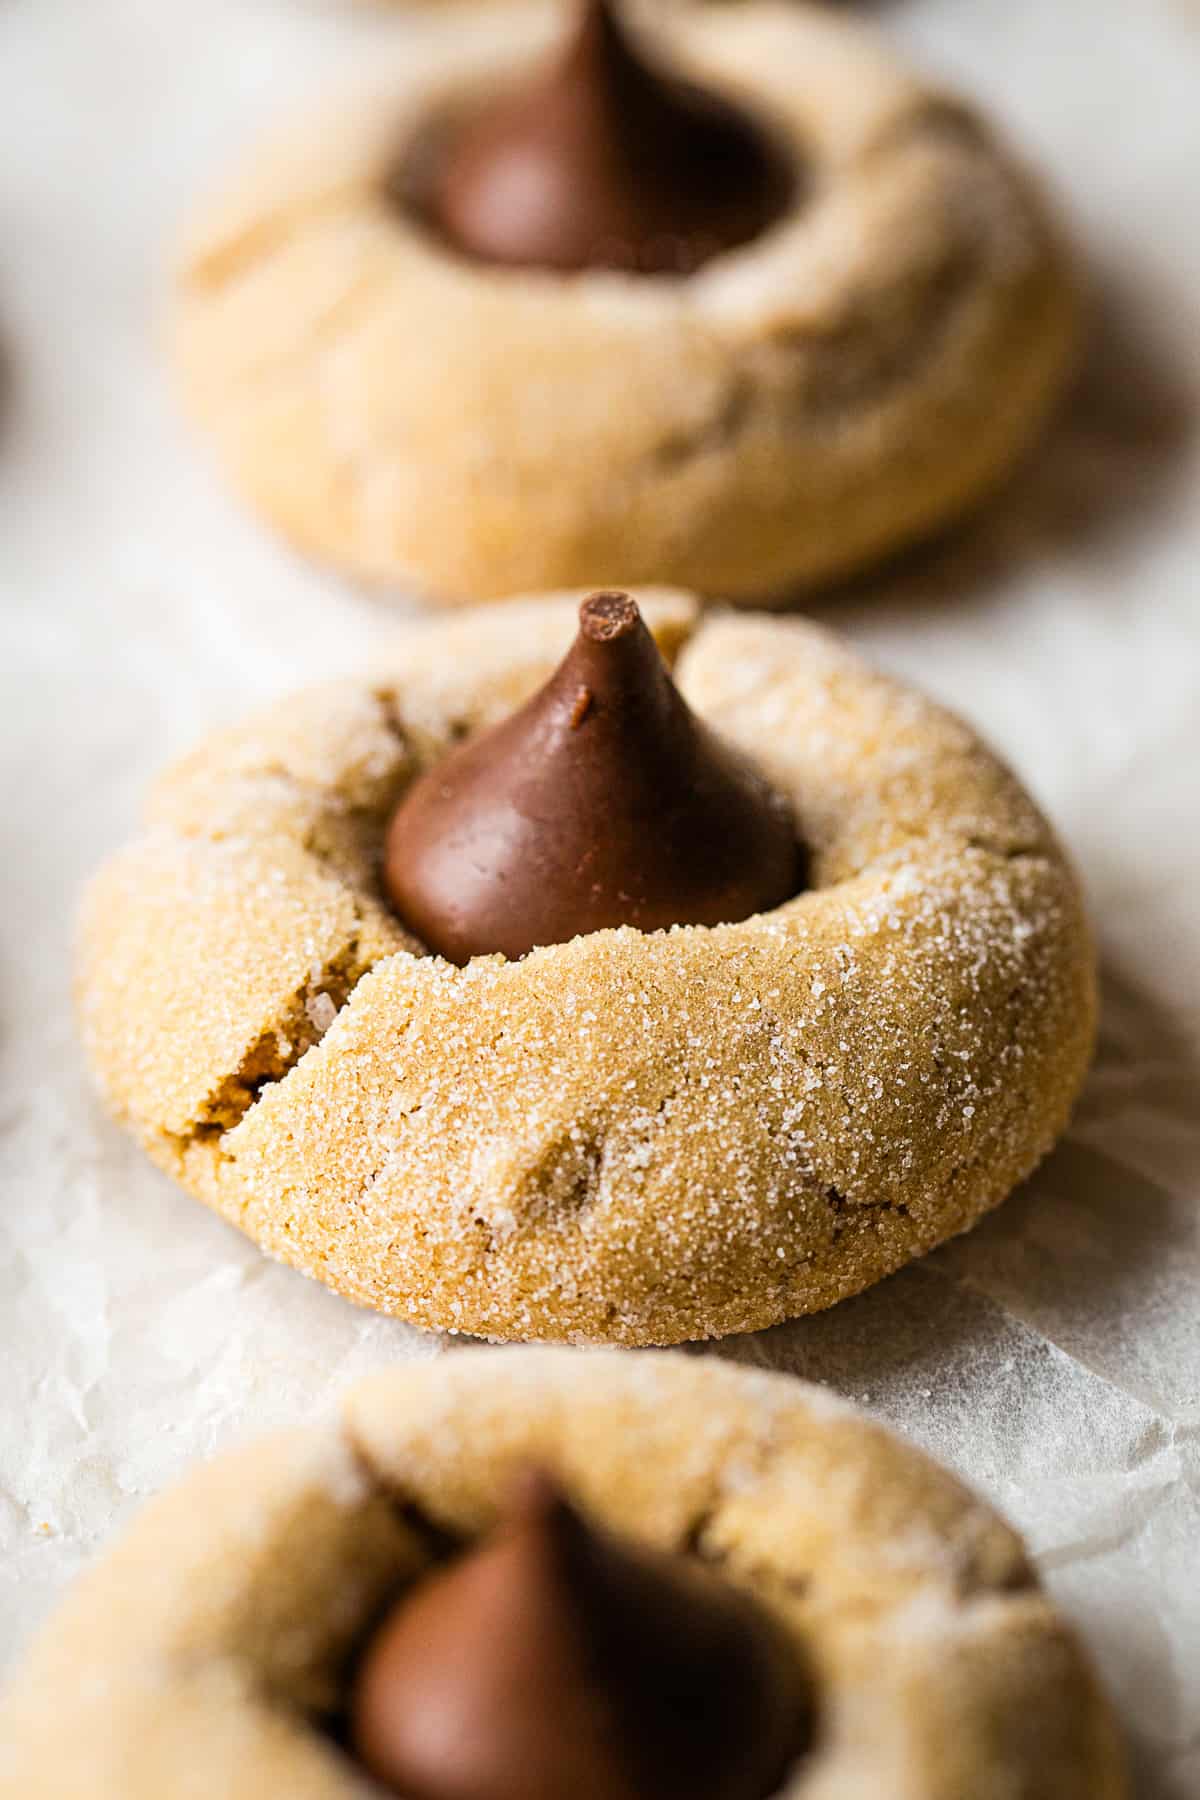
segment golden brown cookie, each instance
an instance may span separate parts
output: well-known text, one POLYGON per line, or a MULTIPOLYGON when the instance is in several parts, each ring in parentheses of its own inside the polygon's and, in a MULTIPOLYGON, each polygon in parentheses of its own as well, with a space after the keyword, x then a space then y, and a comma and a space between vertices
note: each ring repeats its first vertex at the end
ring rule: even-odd
POLYGON ((516 1469, 535 1462, 555 1471, 598 1521, 660 1549, 692 1552, 747 1589, 792 1635, 812 1675, 816 1733, 780 1793, 807 1800, 1119 1800, 1127 1791, 1115 1726, 1076 1640, 1041 1592, 1016 1534, 945 1471, 821 1391, 780 1377, 678 1356, 476 1351, 382 1374, 351 1392, 335 1425, 298 1430, 212 1464, 148 1507, 118 1548, 85 1576, 35 1644, 0 1713, 0 1793, 28 1800, 154 1800, 192 1794, 246 1800, 274 1794, 328 1800, 377 1792, 332 1739, 354 1652, 396 1590, 427 1566, 433 1537, 475 1538, 493 1522, 516 1469))
POLYGON ((394 199, 396 171, 435 115, 524 75, 564 25, 522 7, 479 17, 435 48, 402 47, 394 73, 262 150, 194 226, 180 268, 170 336, 187 408, 210 436, 235 487, 300 547, 371 582, 407 583, 448 602, 561 586, 671 582, 745 602, 846 574, 946 523, 1000 480, 1039 428, 1074 359, 1079 305, 1068 258, 1032 184, 969 109, 908 75, 870 32, 829 8, 755 1, 742 7, 671 10, 657 21, 662 56, 764 120, 801 172, 786 216, 754 241, 682 279, 591 271, 571 276, 494 268, 453 255, 394 199))
POLYGON ((543 682, 572 637, 576 608, 568 598, 497 607, 408 631, 373 678, 304 692, 209 740, 157 783, 146 833, 102 869, 85 898, 79 949, 79 1011, 86 1047, 112 1110, 161 1165, 275 1255, 356 1301, 423 1324, 496 1338, 663 1344, 762 1327, 834 1304, 972 1225, 1029 1173, 1063 1130, 1090 1057, 1095 1017, 1094 959, 1077 883, 1049 828, 1019 784, 962 722, 903 684, 867 669, 840 640, 806 623, 725 615, 699 621, 685 596, 641 596, 691 706, 760 767, 791 804, 811 857, 811 889, 773 911, 726 926, 596 932, 513 961, 480 956, 461 969, 421 952, 384 907, 377 875, 386 819, 408 781, 465 735, 503 716, 543 682))

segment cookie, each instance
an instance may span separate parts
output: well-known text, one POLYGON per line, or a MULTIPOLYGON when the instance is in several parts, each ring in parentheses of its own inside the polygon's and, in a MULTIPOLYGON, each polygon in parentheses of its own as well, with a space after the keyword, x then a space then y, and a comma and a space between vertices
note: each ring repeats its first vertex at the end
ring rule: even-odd
POLYGON ((690 1553, 752 1598, 784 1627, 811 1673, 815 1731, 780 1792, 797 1800, 1118 1800, 1127 1793, 1114 1723, 1075 1639, 1041 1591, 1018 1538, 990 1509, 925 1457, 822 1392, 784 1378, 680 1356, 476 1351, 387 1372, 350 1392, 336 1424, 311 1426, 218 1460, 148 1507, 121 1544, 80 1581, 19 1670, 0 1717, 0 1791, 27 1800, 153 1800, 196 1792, 237 1800, 277 1793, 327 1800, 376 1792, 333 1739, 355 1655, 386 1603, 429 1566, 432 1546, 473 1541, 494 1522, 515 1471, 532 1463, 551 1470, 599 1523, 657 1550, 690 1553))
POLYGON ((562 19, 519 7, 400 53, 394 71, 259 151, 195 224, 180 262, 170 329, 172 359, 188 410, 211 440, 233 485, 298 547, 371 583, 411 585, 446 603, 591 583, 671 583, 747 603, 844 576, 943 526, 999 483, 1039 429, 1075 359, 1080 309, 1069 257, 1034 185, 969 108, 913 78, 870 32, 827 7, 754 3, 667 13, 655 26, 656 56, 761 122, 796 171, 789 205, 767 230, 683 277, 500 268, 450 249, 399 194, 435 123, 524 78, 564 30, 562 19))
POLYGON ((665 1344, 760 1328, 850 1296, 976 1222, 1030 1172, 1064 1128, 1090 1058, 1096 1015, 1094 955, 1076 880, 1049 827, 1020 785, 963 722, 903 684, 870 670, 836 637, 807 623, 725 614, 699 619, 688 597, 644 593, 642 605, 695 712, 786 795, 809 853, 809 888, 775 909, 730 925, 597 931, 514 960, 478 955, 461 968, 423 952, 384 903, 379 867, 388 817, 417 774, 534 693, 572 640, 576 605, 566 597, 484 609, 410 630, 372 676, 303 692, 205 743, 156 784, 145 833, 100 871, 85 898, 79 943, 78 995, 82 1037, 110 1108, 161 1166, 274 1255, 359 1303, 429 1326, 498 1338, 665 1344))

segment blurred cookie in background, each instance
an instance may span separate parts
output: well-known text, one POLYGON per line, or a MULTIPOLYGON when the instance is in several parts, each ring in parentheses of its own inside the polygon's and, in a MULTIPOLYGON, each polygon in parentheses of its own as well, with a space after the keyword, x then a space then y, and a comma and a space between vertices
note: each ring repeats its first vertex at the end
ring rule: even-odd
POLYGON ((969 108, 920 82, 874 34, 829 8, 767 1, 666 13, 651 32, 604 0, 591 0, 567 17, 545 9, 479 14, 408 59, 399 26, 397 64, 367 91, 307 116, 252 157, 190 231, 175 292, 170 342, 181 393, 237 490, 298 547, 360 579, 453 602, 563 586, 667 582, 742 602, 769 602, 856 571, 948 523, 997 485, 1037 434, 1076 360, 1080 307, 1070 255, 1033 182, 969 108))

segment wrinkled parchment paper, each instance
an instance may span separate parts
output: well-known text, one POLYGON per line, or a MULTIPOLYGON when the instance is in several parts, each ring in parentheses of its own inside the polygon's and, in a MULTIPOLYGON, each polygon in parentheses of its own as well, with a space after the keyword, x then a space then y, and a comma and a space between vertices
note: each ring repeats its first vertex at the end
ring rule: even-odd
MULTIPOLYGON (((875 656, 970 712, 1022 771, 1074 847, 1090 891, 1104 952, 1102 1052, 1069 1138, 1029 1187, 973 1235, 835 1313, 722 1346, 719 1353, 824 1380, 909 1434, 990 1494, 1030 1537, 1054 1591, 1085 1634, 1130 1724, 1142 1792, 1155 1800, 1200 1794, 1200 221, 1200 9, 1194 0, 883 0, 870 10, 927 62, 980 93, 1055 179, 1095 272, 1096 346, 1069 416, 1004 501, 953 542, 822 608, 875 656)), ((273 1264, 151 1170, 95 1107, 79 1064, 68 1007, 68 930, 80 880, 130 829, 146 778, 204 730, 297 681, 362 664, 397 615, 294 562, 223 494, 171 409, 152 337, 165 249, 190 199, 267 111, 374 57, 396 34, 448 28, 324 0, 7 0, 0 8, 0 681, 3 685, 0 1031, 0 1659, 10 1659, 59 1592, 141 1502, 195 1458, 262 1427, 306 1417, 374 1364, 443 1353, 440 1341, 363 1313, 273 1264)))

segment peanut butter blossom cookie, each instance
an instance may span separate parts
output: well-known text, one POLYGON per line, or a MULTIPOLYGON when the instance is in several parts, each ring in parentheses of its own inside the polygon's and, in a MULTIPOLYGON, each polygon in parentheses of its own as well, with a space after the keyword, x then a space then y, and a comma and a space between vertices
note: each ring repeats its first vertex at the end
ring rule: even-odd
POLYGON ((915 81, 867 31, 826 7, 774 4, 676 10, 633 27, 608 0, 588 0, 577 19, 518 8, 448 33, 440 51, 407 46, 394 74, 264 149, 194 228, 179 271, 171 337, 182 391, 239 489, 299 546, 370 581, 412 584, 447 602, 600 581, 671 582, 746 601, 843 575, 944 524, 1000 480, 1036 432, 1074 359, 1079 305, 1065 252, 1033 186, 968 109, 915 81))
POLYGON ((381 1375, 350 1393, 337 1424, 297 1431, 211 1464, 148 1508, 119 1547, 82 1580, 35 1645, 0 1711, 0 1792, 27 1800, 162 1800, 169 1795, 340 1800, 394 1793, 410 1800, 1121 1800, 1128 1792, 1114 1724, 1078 1644, 1044 1596, 1015 1533, 943 1470, 822 1392, 781 1378, 680 1356, 476 1351, 381 1375))
POLYGON ((1090 1058, 1095 1012, 1093 956, 1076 881, 1047 824, 1013 777, 958 718, 862 664, 840 641, 809 624, 731 614, 700 619, 687 596, 653 592, 512 603, 409 630, 374 676, 302 692, 202 746, 158 782, 144 835, 100 871, 83 906, 78 987, 83 1036, 110 1107, 156 1161, 270 1252, 357 1301, 426 1325, 496 1338, 664 1344, 757 1328, 834 1304, 970 1226, 1027 1175, 1063 1129, 1090 1058))

